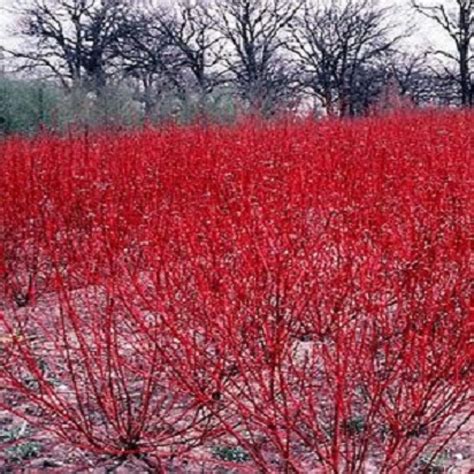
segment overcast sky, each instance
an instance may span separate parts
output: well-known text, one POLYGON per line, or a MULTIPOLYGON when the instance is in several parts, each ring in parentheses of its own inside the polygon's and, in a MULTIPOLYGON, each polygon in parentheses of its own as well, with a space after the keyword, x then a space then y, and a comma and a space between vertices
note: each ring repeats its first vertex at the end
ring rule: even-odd
MULTIPOLYGON (((415 48, 420 47, 424 49, 429 46, 433 46, 441 49, 451 48, 451 42, 449 38, 443 30, 435 24, 415 13, 409 7, 410 0, 379 0, 379 4, 386 6, 396 5, 399 20, 402 25, 411 25, 413 28, 413 38, 409 41, 410 48, 415 48)), ((3 9, 0 9, 0 43, 9 46, 14 45, 15 41, 12 34, 14 30, 14 17, 3 9)), ((8 8, 26 0, 0 0, 0 7, 8 8)), ((435 0, 424 0, 423 4, 435 3, 435 0)), ((453 0, 437 0, 449 3, 453 0)))

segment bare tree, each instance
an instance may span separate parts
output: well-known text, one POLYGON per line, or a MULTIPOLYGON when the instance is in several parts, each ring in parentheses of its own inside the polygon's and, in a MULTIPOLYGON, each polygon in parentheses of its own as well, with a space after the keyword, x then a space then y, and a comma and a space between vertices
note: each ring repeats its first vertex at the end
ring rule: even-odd
POLYGON ((320 100, 329 114, 350 115, 357 113, 358 104, 367 102, 368 98, 359 96, 367 93, 366 85, 374 70, 380 71, 380 62, 385 62, 388 54, 393 51, 401 35, 395 35, 390 8, 379 7, 376 2, 369 0, 331 0, 319 5, 308 4, 296 18, 291 29, 291 41, 287 44, 298 66, 302 85, 320 100))
POLYGON ((168 39, 169 43, 180 53, 182 66, 192 74, 195 84, 203 95, 212 91, 219 82, 221 72, 215 69, 222 59, 223 47, 222 39, 216 33, 218 21, 211 8, 209 2, 201 0, 192 3, 187 0, 178 0, 173 10, 160 9, 154 20, 161 34, 168 39))
POLYGON ((123 70, 126 76, 138 79, 142 86, 142 98, 145 104, 145 114, 149 116, 161 94, 172 89, 181 104, 187 106, 191 99, 197 103, 199 110, 203 107, 207 97, 219 83, 223 72, 215 69, 222 57, 222 41, 216 33, 217 20, 212 14, 208 3, 202 0, 192 3, 186 0, 179 0, 173 5, 159 4, 144 11, 137 7, 125 25, 125 35, 117 42, 118 54, 122 61, 123 70))
POLYGON ((288 95, 288 88, 291 82, 289 65, 284 56, 285 32, 303 4, 303 0, 224 0, 217 3, 217 13, 220 20, 219 31, 222 37, 226 40, 230 52, 225 57, 225 64, 228 72, 242 99, 252 108, 268 111, 277 103, 288 95))
POLYGON ((184 96, 184 91, 182 90, 180 77, 182 69, 182 60, 177 50, 173 48, 169 37, 162 32, 160 26, 156 24, 154 16, 142 11, 134 10, 123 25, 123 29, 119 39, 115 45, 117 57, 119 58, 119 66, 125 78, 133 80, 136 85, 135 99, 144 104, 145 117, 150 118, 157 104, 165 93, 172 90, 176 94, 184 96))
POLYGON ((421 14, 438 24, 448 34, 455 44, 455 53, 442 50, 438 50, 433 53, 443 56, 457 65, 457 72, 452 72, 448 66, 442 65, 442 75, 449 78, 459 85, 461 100, 462 105, 473 107, 474 99, 474 80, 473 73, 474 51, 473 43, 474 33, 474 0, 445 0, 435 5, 428 6, 420 4, 417 0, 412 0, 413 7, 421 14))
POLYGON ((423 53, 408 53, 404 51, 398 51, 391 56, 388 65, 387 63, 389 77, 394 80, 401 96, 410 99, 414 105, 433 104, 446 104, 446 100, 447 90, 444 83, 440 79, 438 75, 433 72, 433 66, 427 55, 423 53))
POLYGON ((116 55, 113 45, 121 33, 121 26, 129 9, 129 3, 125 0, 30 0, 25 7, 21 7, 17 12, 20 16, 19 25, 19 35, 31 43, 22 49, 2 49, 11 55, 26 61, 22 67, 45 68, 68 89, 77 85, 98 91, 105 86, 107 75, 107 68, 116 55))

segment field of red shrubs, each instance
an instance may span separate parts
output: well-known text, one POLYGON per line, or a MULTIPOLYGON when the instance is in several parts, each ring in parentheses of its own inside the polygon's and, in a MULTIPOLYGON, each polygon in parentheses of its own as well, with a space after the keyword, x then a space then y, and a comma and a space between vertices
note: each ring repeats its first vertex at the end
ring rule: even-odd
POLYGON ((232 126, 202 125, 123 132, 98 132, 3 139, 0 150, 0 472, 41 470, 81 472, 240 473, 383 473, 438 472, 468 458, 469 417, 472 380, 472 319, 469 308, 472 199, 473 112, 428 112, 351 121, 247 120, 232 126))

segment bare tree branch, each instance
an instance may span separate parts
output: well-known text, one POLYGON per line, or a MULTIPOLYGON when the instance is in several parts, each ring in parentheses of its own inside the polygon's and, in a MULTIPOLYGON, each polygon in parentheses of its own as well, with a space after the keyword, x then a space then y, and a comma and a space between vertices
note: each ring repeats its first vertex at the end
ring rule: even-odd
POLYGON ((217 3, 217 13, 220 20, 219 29, 220 34, 227 44, 230 52, 223 58, 232 82, 237 88, 241 97, 250 107, 268 112, 279 102, 290 96, 292 79, 289 64, 283 54, 287 28, 303 5, 304 0, 226 0, 217 3))
MULTIPOLYGON (((301 72, 302 84, 321 100, 328 113, 338 113, 342 115, 354 114, 359 107, 358 103, 367 103, 369 99, 360 95, 368 92, 366 76, 370 70, 373 75, 375 67, 383 77, 382 67, 379 63, 392 52, 403 35, 394 35, 391 9, 379 7, 369 0, 347 0, 343 2, 332 0, 317 6, 308 3, 304 10, 297 17, 291 30, 291 40, 287 46, 295 59, 301 72)), ((376 94, 379 87, 376 87, 370 94, 376 94)))
POLYGON ((77 85, 98 91, 106 84, 108 68, 116 57, 116 51, 113 46, 120 36, 121 26, 130 8, 127 0, 32 0, 19 10, 20 19, 18 23, 19 36, 31 43, 28 48, 3 49, 15 58, 26 60, 27 64, 21 67, 42 67, 51 71, 63 85, 69 88, 77 85))
MULTIPOLYGON (((457 72, 457 79, 454 75, 451 71, 448 75, 453 77, 455 81, 459 86, 462 105, 473 107, 474 101, 474 79, 472 69, 473 63, 474 13, 474 0, 447 0, 435 5, 428 6, 420 4, 418 0, 412 0, 412 6, 417 12, 439 25, 450 37, 453 41, 456 49, 456 55, 446 51, 436 50, 434 53, 444 57, 456 64, 457 72)), ((446 73, 448 68, 443 65, 442 70, 446 73)))

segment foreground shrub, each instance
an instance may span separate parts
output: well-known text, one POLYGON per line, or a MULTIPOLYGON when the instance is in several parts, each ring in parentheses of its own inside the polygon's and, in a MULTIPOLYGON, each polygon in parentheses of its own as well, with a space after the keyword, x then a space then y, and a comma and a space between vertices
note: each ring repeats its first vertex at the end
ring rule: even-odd
POLYGON ((135 458, 143 469, 169 473, 184 459, 209 470, 218 465, 237 466, 240 472, 404 472, 429 456, 436 457, 467 422, 470 383, 469 330, 469 149, 471 113, 438 113, 350 122, 244 123, 234 128, 208 127, 169 128, 115 136, 108 134, 62 138, 44 135, 30 141, 15 138, 1 143, 0 182, 4 193, 1 205, 3 306, 1 312, 0 407, 66 444, 119 463, 135 458))

